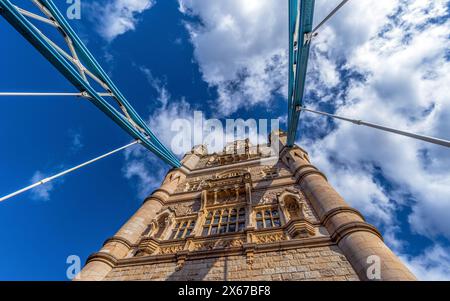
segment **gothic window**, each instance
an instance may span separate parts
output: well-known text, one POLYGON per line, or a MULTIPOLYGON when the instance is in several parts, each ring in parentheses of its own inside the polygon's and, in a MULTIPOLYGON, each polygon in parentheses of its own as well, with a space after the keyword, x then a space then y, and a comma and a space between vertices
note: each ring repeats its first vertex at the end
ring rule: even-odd
POLYGON ((173 229, 171 234, 170 239, 180 239, 185 238, 191 236, 195 226, 195 220, 179 220, 181 221, 177 221, 173 229))
POLYGON ((279 212, 277 208, 264 208, 266 209, 261 209, 256 211, 256 223, 257 229, 263 229, 268 228, 279 227, 281 226, 281 222, 279 212))
POLYGON ((227 233, 238 232, 244 231, 245 227, 245 219, 246 215, 245 208, 241 207, 242 208, 236 208, 218 209, 213 211, 209 211, 207 215, 204 223, 202 232, 202 236, 227 233))

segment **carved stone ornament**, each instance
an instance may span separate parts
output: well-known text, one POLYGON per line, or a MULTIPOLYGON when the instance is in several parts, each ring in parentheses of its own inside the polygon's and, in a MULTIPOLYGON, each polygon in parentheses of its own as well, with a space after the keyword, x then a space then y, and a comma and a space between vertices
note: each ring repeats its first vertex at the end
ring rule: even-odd
POLYGON ((169 209, 174 212, 177 217, 189 215, 196 213, 199 210, 200 206, 200 202, 198 201, 188 201, 190 202, 177 203, 179 204, 167 206, 169 209))
POLYGON ((244 241, 241 239, 237 239, 233 238, 235 239, 218 240, 214 240, 202 242, 195 243, 193 248, 198 251, 205 250, 210 250, 222 248, 227 248, 240 247, 243 245, 244 241))
POLYGON ((253 204, 258 205, 273 204, 277 202, 278 196, 286 189, 276 189, 272 190, 259 192, 257 191, 252 193, 253 204))
POLYGON ((273 232, 271 233, 267 233, 255 234, 254 236, 254 240, 257 244, 270 243, 286 240, 286 237, 284 233, 282 232, 273 232))
POLYGON ((183 250, 183 245, 172 245, 168 246, 161 246, 159 249, 159 254, 174 254, 178 252, 183 250))

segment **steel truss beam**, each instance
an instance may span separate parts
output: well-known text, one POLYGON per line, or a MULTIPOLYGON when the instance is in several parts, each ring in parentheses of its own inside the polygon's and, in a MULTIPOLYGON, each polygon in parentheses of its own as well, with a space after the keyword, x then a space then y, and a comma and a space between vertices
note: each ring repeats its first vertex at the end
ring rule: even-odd
POLYGON ((173 167, 180 167, 181 163, 157 138, 119 90, 76 34, 51 0, 32 0, 43 14, 42 16, 25 10, 12 4, 10 0, 0 0, 0 14, 23 36, 78 89, 80 93, 95 105, 135 139, 140 140, 142 145, 173 167), (55 26, 62 35, 68 47, 70 54, 65 51, 37 28, 28 18, 40 21, 44 24, 55 26), (89 83, 93 80, 105 89, 105 93, 99 93, 89 83), (120 111, 115 108, 103 97, 113 97, 119 107, 120 111))
POLYGON ((288 119, 288 145, 291 146, 295 143, 296 134, 299 120, 300 110, 296 109, 302 106, 305 86, 305 79, 310 48, 310 44, 313 38, 317 35, 317 31, 343 7, 349 0, 343 0, 312 30, 314 10, 314 0, 289 0, 289 64, 288 119))
POLYGON ((295 109, 302 104, 305 86, 305 80, 310 49, 310 45, 314 11, 315 0, 289 0, 289 68, 288 73, 289 77, 288 88, 288 131, 287 142, 288 146, 292 146, 295 142, 298 122, 300 112, 295 109))

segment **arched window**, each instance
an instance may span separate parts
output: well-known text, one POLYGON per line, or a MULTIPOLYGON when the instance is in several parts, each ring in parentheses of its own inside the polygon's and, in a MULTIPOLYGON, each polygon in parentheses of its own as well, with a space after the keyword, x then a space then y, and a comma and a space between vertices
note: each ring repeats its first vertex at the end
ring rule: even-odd
POLYGON ((203 224, 202 236, 203 236, 244 231, 245 227, 245 221, 246 213, 245 208, 241 207, 242 208, 234 208, 221 210, 217 210, 208 212, 204 225, 203 224))
POLYGON ((273 207, 271 208, 261 209, 256 211, 256 223, 257 229, 263 229, 268 228, 279 227, 281 226, 281 222, 279 212, 277 208, 273 207))
POLYGON ((180 239, 185 238, 191 236, 195 226, 195 220, 180 220, 182 221, 177 221, 173 229, 171 234, 170 239, 180 239))

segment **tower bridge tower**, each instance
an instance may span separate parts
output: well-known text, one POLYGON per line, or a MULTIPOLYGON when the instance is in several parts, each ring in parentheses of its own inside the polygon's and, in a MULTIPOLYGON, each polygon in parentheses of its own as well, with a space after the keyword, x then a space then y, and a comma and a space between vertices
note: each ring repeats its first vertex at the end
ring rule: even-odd
POLYGON ((264 150, 269 146, 251 146, 248 140, 230 144, 222 153, 208 154, 206 146, 196 146, 182 159, 183 167, 170 170, 160 187, 147 197, 141 207, 117 233, 106 241, 100 251, 90 256, 84 268, 79 275, 78 280, 350 280, 366 280, 373 279, 367 269, 373 264, 379 264, 379 280, 415 280, 414 276, 383 242, 381 234, 375 227, 367 223, 361 213, 349 206, 327 181, 326 176, 310 163, 307 152, 297 146, 287 148, 285 133, 271 133, 270 142, 279 144, 279 154, 273 164, 262 163, 271 153, 264 150), (373 262, 369 258, 379 259, 373 262))

